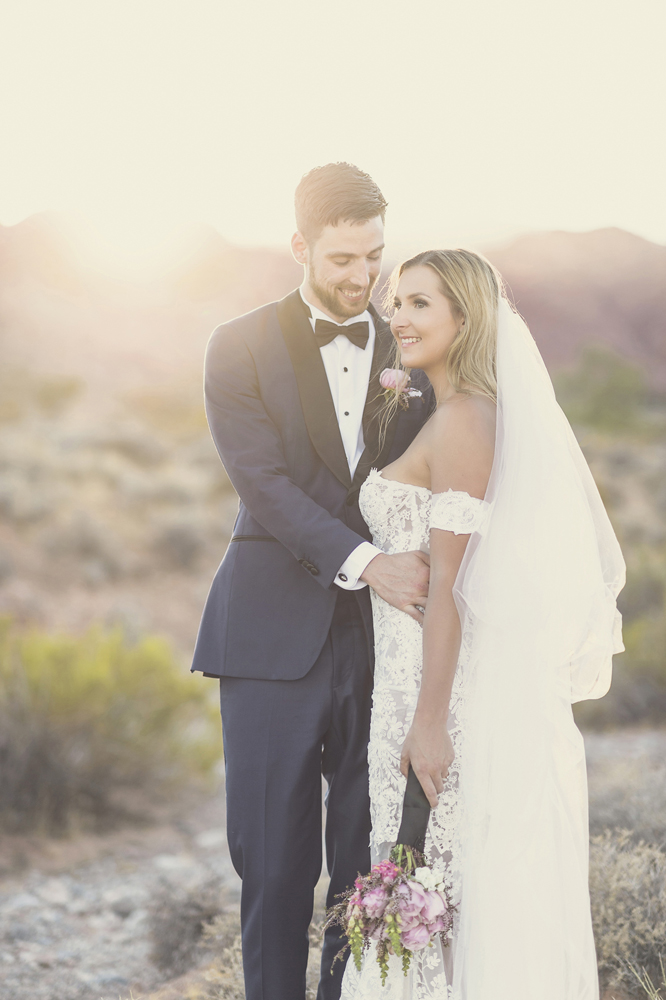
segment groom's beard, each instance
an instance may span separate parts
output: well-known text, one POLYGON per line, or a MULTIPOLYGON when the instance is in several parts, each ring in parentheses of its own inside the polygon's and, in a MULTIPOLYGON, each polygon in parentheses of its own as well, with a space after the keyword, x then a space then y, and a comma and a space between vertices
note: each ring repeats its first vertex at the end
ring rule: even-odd
POLYGON ((312 290, 316 295, 324 309, 337 318, 343 320, 351 318, 365 312, 368 307, 373 289, 378 277, 371 279, 365 294, 353 303, 346 301, 342 293, 338 290, 340 286, 323 286, 318 282, 315 270, 311 268, 308 278, 308 282, 312 290))

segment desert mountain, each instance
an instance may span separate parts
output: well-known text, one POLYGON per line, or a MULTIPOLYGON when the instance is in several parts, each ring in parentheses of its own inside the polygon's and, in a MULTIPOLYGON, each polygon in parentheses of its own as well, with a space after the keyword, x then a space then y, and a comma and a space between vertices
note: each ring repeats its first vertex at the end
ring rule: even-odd
POLYGON ((583 343, 600 342, 642 365, 655 389, 666 390, 666 248, 619 229, 603 229, 586 233, 549 232, 521 237, 507 247, 490 251, 488 255, 507 281, 519 309, 527 320, 549 367, 553 369, 574 362, 583 343))
MULTIPOLYGON (((300 270, 286 249, 242 248, 227 243, 213 229, 201 229, 194 248, 158 280, 143 283, 108 279, 78 261, 53 215, 35 216, 13 227, 0 227, 0 355, 4 365, 82 378, 97 401, 115 392, 200 373, 205 343, 215 324, 282 296, 300 281, 300 270)), ((584 344, 598 341, 640 364, 656 389, 666 390, 666 248, 616 228, 584 233, 549 232, 525 236, 487 253, 503 274, 551 369, 574 362, 584 344)))

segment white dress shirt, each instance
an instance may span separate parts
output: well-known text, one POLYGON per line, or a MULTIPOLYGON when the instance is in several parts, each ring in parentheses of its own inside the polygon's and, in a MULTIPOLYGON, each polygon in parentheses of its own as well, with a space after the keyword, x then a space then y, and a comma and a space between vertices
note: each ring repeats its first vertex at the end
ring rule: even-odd
MULTIPOLYGON (((344 448, 352 478, 365 447, 362 420, 368 389, 376 334, 372 315, 366 310, 361 314, 350 318, 340 325, 348 325, 362 321, 368 321, 369 336, 365 349, 355 345, 342 333, 320 349, 332 397, 344 448)), ((335 583, 343 589, 351 590, 363 588, 366 584, 358 579, 369 563, 381 550, 368 542, 362 542, 347 558, 336 575, 335 583)), ((315 321, 320 319, 332 322, 331 318, 310 302, 302 287, 299 293, 311 312, 311 325, 314 333, 315 321)))

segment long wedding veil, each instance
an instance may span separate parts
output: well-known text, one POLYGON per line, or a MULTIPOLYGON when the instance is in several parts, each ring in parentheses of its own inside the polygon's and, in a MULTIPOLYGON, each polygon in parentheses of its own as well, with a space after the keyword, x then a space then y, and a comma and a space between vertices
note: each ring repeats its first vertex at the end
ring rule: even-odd
POLYGON ((594 1000, 599 994, 587 888, 588 852, 587 788, 582 738, 572 719, 571 702, 604 696, 610 684, 612 654, 623 649, 616 598, 624 583, 625 569, 619 546, 586 462, 556 398, 546 368, 525 323, 502 296, 499 306, 497 358, 498 402, 495 458, 486 497, 491 506, 483 533, 471 536, 454 592, 462 618, 473 622, 461 764, 463 889, 454 959, 454 996, 476 1000, 594 1000))

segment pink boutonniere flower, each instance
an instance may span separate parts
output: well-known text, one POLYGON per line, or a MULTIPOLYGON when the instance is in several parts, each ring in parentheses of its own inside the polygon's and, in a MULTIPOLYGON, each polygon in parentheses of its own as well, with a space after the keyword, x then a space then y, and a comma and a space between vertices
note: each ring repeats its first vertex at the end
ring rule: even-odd
POLYGON ((423 396, 421 391, 410 388, 410 377, 408 373, 399 369, 384 369, 380 375, 379 379, 381 387, 384 389, 384 394, 387 400, 396 395, 399 404, 403 409, 407 409, 409 405, 409 399, 423 396))

